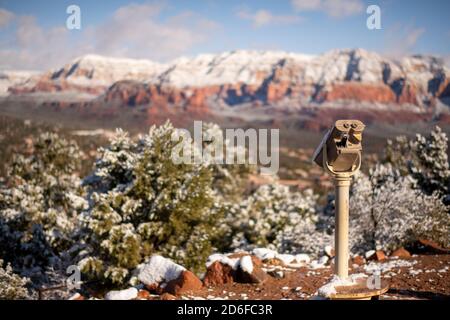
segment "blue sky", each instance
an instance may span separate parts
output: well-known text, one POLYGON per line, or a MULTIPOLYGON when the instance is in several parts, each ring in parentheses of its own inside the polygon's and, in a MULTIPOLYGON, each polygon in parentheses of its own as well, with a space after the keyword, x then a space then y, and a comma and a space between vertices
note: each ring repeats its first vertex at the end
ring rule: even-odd
POLYGON ((450 57, 450 1, 442 0, 415 1, 407 0, 384 0, 376 1, 354 0, 252 0, 245 1, 229 0, 185 0, 129 1, 39 0, 32 1, 16 0, 0 0, 0 68, 31 69, 43 69, 58 66, 79 55, 90 53, 167 61, 182 55, 192 56, 201 53, 241 49, 278 50, 317 54, 336 48, 363 48, 394 56, 418 53, 439 55, 446 58, 450 57), (369 30, 366 26, 366 7, 372 3, 381 7, 381 30, 369 30), (68 30, 65 25, 67 17, 66 9, 69 4, 77 4, 81 9, 81 30, 68 30))

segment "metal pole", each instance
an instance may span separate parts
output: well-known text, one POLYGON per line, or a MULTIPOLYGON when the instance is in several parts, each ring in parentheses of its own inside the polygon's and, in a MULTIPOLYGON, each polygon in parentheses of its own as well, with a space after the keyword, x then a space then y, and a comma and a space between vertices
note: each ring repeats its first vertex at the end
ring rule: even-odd
POLYGON ((338 175, 335 176, 335 194, 336 198, 335 203, 335 246, 336 250, 335 261, 335 273, 342 279, 346 279, 348 276, 348 270, 349 248, 348 242, 349 220, 349 190, 351 178, 347 175, 338 175))

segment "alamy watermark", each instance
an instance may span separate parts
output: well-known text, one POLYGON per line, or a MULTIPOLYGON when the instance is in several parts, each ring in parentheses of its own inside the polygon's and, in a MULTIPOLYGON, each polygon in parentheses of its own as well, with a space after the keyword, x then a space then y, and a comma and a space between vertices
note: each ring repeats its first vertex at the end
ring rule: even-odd
POLYGON ((381 272, 379 271, 377 271, 375 272, 367 278, 366 285, 368 289, 373 290, 377 290, 381 289, 381 272))
POLYGON ((78 266, 76 265, 71 265, 67 267, 66 272, 68 276, 66 280, 66 285, 69 290, 76 289, 80 289, 81 281, 81 272, 78 266))
POLYGON ((369 30, 380 30, 381 28, 381 8, 377 5, 369 5, 366 10, 366 13, 369 15, 366 21, 366 25, 369 30))
POLYGON ((225 137, 222 130, 203 130, 203 125, 202 121, 194 121, 194 137, 192 140, 191 133, 185 129, 178 129, 173 132, 172 137, 172 142, 179 142, 173 149, 171 155, 172 161, 176 164, 242 164, 259 165, 261 174, 272 175, 277 173, 279 168, 279 129, 258 129, 250 128, 246 130, 242 129, 225 129, 225 137))
POLYGON ((77 5, 71 4, 73 5, 69 5, 66 9, 66 13, 70 15, 66 18, 66 25, 67 29, 72 30, 77 29, 75 30, 80 30, 81 28, 81 10, 79 6, 77 5))

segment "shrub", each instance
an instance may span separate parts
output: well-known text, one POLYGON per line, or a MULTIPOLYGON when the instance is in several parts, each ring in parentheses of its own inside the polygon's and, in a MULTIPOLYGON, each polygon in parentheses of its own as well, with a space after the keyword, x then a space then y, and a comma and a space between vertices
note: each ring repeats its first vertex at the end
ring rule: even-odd
POLYGON ((13 273, 11 265, 7 264, 3 268, 4 261, 0 259, 0 300, 28 299, 28 291, 26 287, 29 281, 28 279, 20 277, 19 275, 13 273))
POLYGON ((122 285, 131 277, 130 271, 154 253, 160 254, 196 271, 204 268, 204 262, 212 250, 212 241, 218 231, 216 226, 221 214, 221 203, 213 188, 213 170, 209 164, 174 164, 171 157, 172 151, 180 143, 195 147, 191 140, 172 141, 172 134, 178 133, 169 122, 159 127, 154 126, 134 143, 125 132, 119 130, 109 147, 100 149, 100 156, 96 163, 93 174, 85 180, 90 192, 89 200, 90 206, 82 218, 85 248, 80 254, 79 267, 91 278, 100 279, 106 283, 122 285))
POLYGON ((397 137, 395 141, 389 140, 385 151, 385 161, 391 164, 404 175, 409 174, 417 181, 417 185, 425 192, 430 195, 436 192, 442 195, 449 195, 450 173, 447 151, 448 145, 448 139, 445 133, 437 126, 427 137, 417 134, 415 139, 409 140, 403 136, 397 137))
POLYGON ((76 174, 81 156, 80 152, 75 142, 62 139, 57 134, 43 133, 35 140, 33 153, 28 157, 20 155, 15 156, 9 166, 8 180, 0 188, 0 252, 5 259, 13 264, 14 268, 25 272, 29 268, 38 267, 37 273, 42 268, 56 265, 60 260, 62 253, 72 245, 72 239, 76 215, 88 205, 82 197, 83 192, 80 186, 80 181, 76 174))
POLYGON ((368 176, 361 173, 356 176, 351 188, 350 209, 350 238, 352 251, 360 253, 370 249, 381 249, 388 252, 402 246, 407 245, 421 237, 432 239, 448 246, 448 231, 450 227, 446 208, 438 194, 428 195, 417 189, 417 182, 409 175, 403 176, 389 164, 384 166, 380 164, 370 171, 368 176))
POLYGON ((264 185, 259 188, 239 205, 235 205, 230 208, 227 215, 227 224, 231 226, 232 240, 231 248, 250 249, 257 247, 267 247, 281 252, 292 253, 306 252, 315 253, 323 249, 322 244, 328 239, 326 230, 318 224, 320 218, 316 212, 316 206, 317 196, 310 190, 303 192, 290 192, 288 187, 277 184, 264 185))

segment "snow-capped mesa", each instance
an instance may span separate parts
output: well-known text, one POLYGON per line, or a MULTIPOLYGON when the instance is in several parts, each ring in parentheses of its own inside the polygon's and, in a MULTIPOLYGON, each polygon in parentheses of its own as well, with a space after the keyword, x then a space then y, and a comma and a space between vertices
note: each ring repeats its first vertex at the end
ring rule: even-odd
POLYGON ((258 85, 262 83, 269 73, 271 73, 275 66, 287 59, 294 61, 299 64, 305 64, 312 60, 313 56, 283 52, 237 50, 218 54, 203 54, 193 58, 180 58, 173 61, 167 69, 157 79, 158 84, 173 86, 179 88, 212 86, 228 84, 236 84, 240 83, 250 85, 258 85))
POLYGON ((75 59, 61 68, 51 73, 51 80, 64 80, 76 85, 84 86, 89 85, 100 86, 98 85, 108 86, 117 81, 122 80, 129 80, 146 81, 159 74, 165 69, 165 65, 148 60, 139 60, 133 59, 105 57, 98 55, 89 54, 75 59))
POLYGON ((10 91, 13 95, 34 92, 71 92, 86 93, 99 98, 94 103, 136 106, 141 105, 180 106, 186 109, 203 110, 209 108, 242 105, 264 105, 294 108, 305 106, 343 106, 364 107, 387 110, 401 105, 413 111, 423 111, 443 101, 448 105, 450 98, 450 70, 443 60, 433 56, 414 56, 397 59, 388 58, 376 53, 361 49, 337 49, 318 55, 308 55, 278 51, 261 51, 239 50, 215 54, 202 54, 195 57, 182 57, 165 64, 147 60, 138 60, 87 55, 78 58, 58 69, 46 73, 36 79, 23 83, 4 84, 3 92, 10 91))
POLYGON ((8 95, 8 88, 18 85, 23 85, 33 77, 39 74, 37 71, 24 71, 8 70, 0 71, 0 96, 4 96, 8 95))

